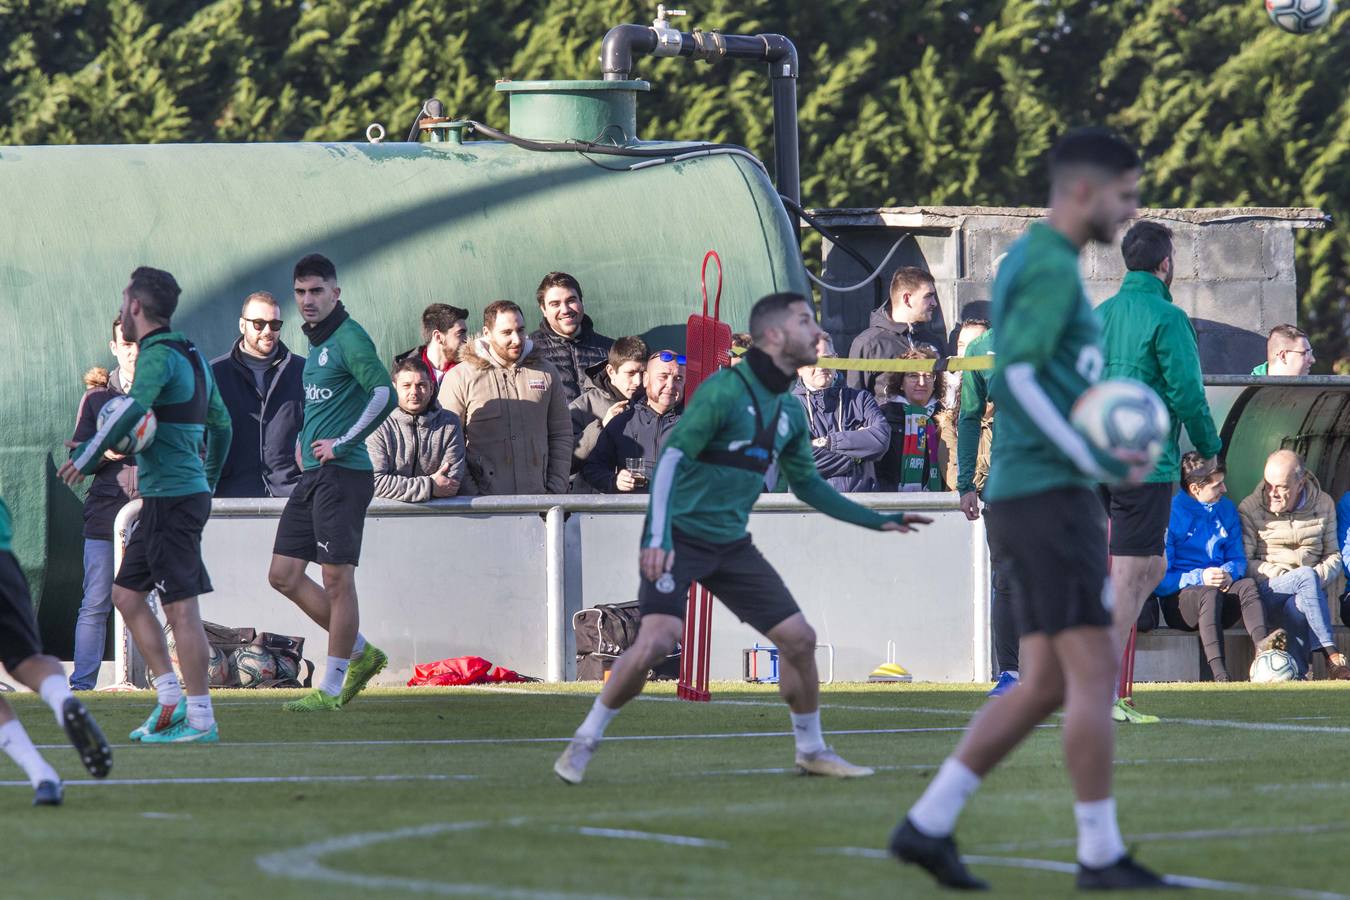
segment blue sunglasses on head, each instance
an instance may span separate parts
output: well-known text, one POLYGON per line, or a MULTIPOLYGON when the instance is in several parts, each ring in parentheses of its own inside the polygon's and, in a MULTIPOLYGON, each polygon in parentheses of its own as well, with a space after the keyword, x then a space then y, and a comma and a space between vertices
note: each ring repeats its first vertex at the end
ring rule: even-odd
POLYGON ((681 365, 686 365, 686 355, 678 355, 671 351, 663 350, 658 353, 657 356, 661 362, 668 363, 673 361, 681 365))

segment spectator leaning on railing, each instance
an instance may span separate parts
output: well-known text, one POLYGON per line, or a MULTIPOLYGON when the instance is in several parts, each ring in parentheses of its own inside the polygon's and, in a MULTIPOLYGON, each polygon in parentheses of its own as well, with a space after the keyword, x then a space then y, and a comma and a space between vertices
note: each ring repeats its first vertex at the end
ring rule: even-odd
POLYGON ((602 493, 647 493, 651 474, 666 438, 683 413, 685 359, 668 349, 652 354, 646 365, 645 387, 636 393, 626 409, 618 414, 602 429, 596 445, 583 467, 583 475, 589 486, 602 493), (629 465, 632 460, 641 460, 639 465, 629 465))
POLYGON ((1241 618, 1259 653, 1272 647, 1283 648, 1286 642, 1283 629, 1270 632, 1257 583, 1247 575, 1248 562, 1243 545, 1243 534, 1238 509, 1226 495, 1224 467, 1194 451, 1182 456, 1180 463, 1182 493, 1173 496, 1166 539, 1166 573, 1156 591, 1169 627, 1198 632, 1204 654, 1215 682, 1229 681, 1225 664, 1223 631, 1241 618))
MULTIPOLYGON (((804 405, 809 425, 813 457, 818 471, 837 492, 874 492, 880 488, 874 465, 886 452, 890 444, 890 426, 873 396, 866 391, 846 386, 838 371, 813 365, 798 369, 798 381, 791 391, 804 405)), ((816 347, 818 356, 830 357, 835 354, 829 335, 823 334, 816 347)))
MULTIPOLYGON (((883 490, 905 492, 942 490, 939 460, 940 435, 934 416, 939 405, 934 395, 936 381, 934 372, 886 372, 877 382, 877 399, 892 432, 890 447, 877 463, 877 475, 883 490)), ((900 357, 907 360, 937 360, 937 349, 922 343, 900 357)))
MULTIPOLYGON (((849 357, 856 359, 899 359, 916 345, 915 327, 931 320, 938 301, 934 279, 930 273, 918 267, 906 266, 897 270, 890 281, 889 301, 872 312, 868 327, 855 338, 850 346, 849 357)), ((880 372, 852 371, 847 378, 848 386, 874 392, 880 372)))
POLYGON ((1247 559, 1268 608, 1280 614, 1291 641, 1290 649, 1301 677, 1306 674, 1312 649, 1320 649, 1327 657, 1330 678, 1350 681, 1350 670, 1345 655, 1338 651, 1333 637, 1327 607, 1327 596, 1340 596, 1343 566, 1333 501, 1321 489, 1314 475, 1305 471, 1301 458, 1290 450, 1280 450, 1270 455, 1265 466, 1263 483, 1239 505, 1247 559))
POLYGON ((537 289, 536 298, 543 318, 539 327, 531 336, 538 353, 557 370, 565 401, 568 405, 579 396, 586 385, 586 369, 605 361, 613 340, 596 332, 589 316, 585 315, 581 287, 576 278, 564 272, 551 272, 544 277, 537 289))
POLYGON ((374 471, 375 497, 413 503, 460 494, 465 466, 465 446, 460 420, 452 413, 441 408, 436 399, 435 386, 422 361, 416 357, 406 357, 396 363, 391 374, 399 404, 366 441, 374 471))
POLYGON ((611 347, 606 362, 595 364, 586 370, 589 386, 568 406, 573 428, 574 444, 572 469, 574 490, 578 487, 578 478, 583 464, 596 445, 602 428, 628 407, 629 401, 641 392, 649 354, 648 347, 641 337, 628 336, 617 339, 611 347))
POLYGON ((1296 377, 1308 375, 1316 359, 1307 334, 1292 324, 1281 324, 1276 326, 1269 332, 1266 350, 1266 361, 1253 369, 1251 375, 1258 376, 1296 377))
POLYGON ((526 333, 523 314, 515 302, 495 301, 485 308, 483 335, 463 345, 459 364, 442 383, 439 396, 442 407, 456 415, 463 424, 468 468, 464 484, 469 490, 483 495, 567 493, 573 444, 571 421, 557 370, 545 360, 526 333))
MULTIPOLYGON (((1346 566, 1346 561, 1350 556, 1350 533, 1350 492, 1346 492, 1339 500, 1336 508, 1337 516, 1338 540, 1342 555, 1342 563, 1346 566)), ((1350 590, 1342 593, 1339 606, 1341 622, 1345 625, 1350 626, 1350 590)))

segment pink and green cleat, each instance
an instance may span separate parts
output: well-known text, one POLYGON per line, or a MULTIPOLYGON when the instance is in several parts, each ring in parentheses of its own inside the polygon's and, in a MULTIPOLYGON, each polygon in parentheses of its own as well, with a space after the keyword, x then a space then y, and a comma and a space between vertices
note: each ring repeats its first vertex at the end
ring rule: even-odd
POLYGON ((129 738, 133 741, 143 741, 147 735, 166 731, 179 724, 183 723, 186 718, 186 697, 180 699, 176 706, 171 708, 157 704, 155 708, 145 722, 130 733, 129 738))
POLYGON ((207 729, 195 729, 184 720, 165 730, 151 732, 141 738, 141 743, 214 743, 219 741, 218 726, 214 721, 207 729))

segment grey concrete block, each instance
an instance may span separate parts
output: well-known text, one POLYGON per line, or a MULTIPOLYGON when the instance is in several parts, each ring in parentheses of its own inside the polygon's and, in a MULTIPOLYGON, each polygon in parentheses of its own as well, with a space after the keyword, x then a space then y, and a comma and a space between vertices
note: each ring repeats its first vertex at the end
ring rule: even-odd
POLYGON ((1117 283, 1125 277, 1126 270, 1118 241, 1110 245, 1098 244, 1092 244, 1090 254, 1090 266, 1085 266, 1084 275, 1096 281, 1113 281, 1117 283))
POLYGON ((1200 242, 1200 230, 1194 226, 1175 227, 1173 234, 1173 242, 1174 252, 1173 263, 1174 281, 1195 280, 1198 276, 1198 249, 1200 242))
POLYGON ((1264 226, 1264 258, 1267 276, 1276 281, 1295 282, 1296 241, 1294 232, 1290 229, 1264 226))
POLYGON ((1257 327, 1264 334, 1268 334, 1271 328, 1279 324, 1288 323, 1296 323, 1298 316, 1297 287, 1292 278, 1286 281, 1267 281, 1262 286, 1261 321, 1257 327))
POLYGON ((1198 278, 1207 281, 1230 281, 1266 278, 1266 270, 1263 259, 1265 245, 1262 231, 1250 225, 1211 225, 1202 231, 1198 248, 1198 278))
POLYGON ((1084 282, 1084 288, 1092 305, 1096 307, 1119 291, 1120 283, 1118 279, 1107 281, 1088 280, 1084 282))

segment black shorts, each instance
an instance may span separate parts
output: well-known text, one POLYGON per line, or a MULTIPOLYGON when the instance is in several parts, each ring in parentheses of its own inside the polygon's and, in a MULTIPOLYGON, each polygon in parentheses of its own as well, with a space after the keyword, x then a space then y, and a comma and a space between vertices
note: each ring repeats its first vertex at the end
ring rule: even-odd
POLYGON ((37 622, 27 581, 16 558, 10 552, 0 552, 0 660, 8 672, 13 673, 16 667, 28 659, 42 652, 37 622))
POLYGON ((146 497, 135 527, 129 539, 114 581, 118 586, 139 592, 157 591, 161 603, 167 604, 210 593, 213 589, 201 556, 201 535, 211 512, 211 494, 205 492, 176 497, 146 497))
POLYGON ((374 495, 373 472, 329 464, 303 472, 286 504, 279 522, 273 550, 274 554, 322 564, 359 565, 366 511, 374 495))
POLYGON ((697 582, 705 587, 742 621, 764 634, 801 611, 780 576, 753 545, 749 535, 729 544, 715 544, 675 532, 673 542, 675 557, 672 571, 655 582, 642 579, 639 594, 639 607, 641 615, 662 614, 685 619, 690 583, 697 582))
POLYGON ((1006 562, 1019 635, 1042 634, 1049 636, 1074 627, 1109 627, 1113 621, 1106 592, 1107 560, 1106 531, 1101 502, 1087 488, 1064 488, 1010 500, 992 502, 986 507, 988 539, 992 556, 1006 562))
POLYGON ((1109 548, 1111 556, 1130 557, 1165 556, 1166 531, 1169 523, 1172 497, 1176 487, 1173 483, 1148 483, 1137 485, 1100 487, 1101 499, 1110 520, 1109 548))

